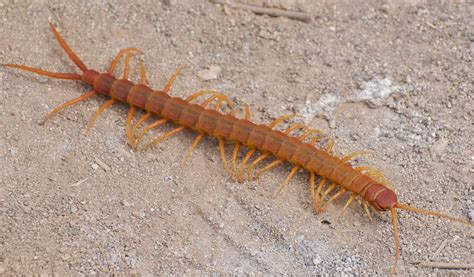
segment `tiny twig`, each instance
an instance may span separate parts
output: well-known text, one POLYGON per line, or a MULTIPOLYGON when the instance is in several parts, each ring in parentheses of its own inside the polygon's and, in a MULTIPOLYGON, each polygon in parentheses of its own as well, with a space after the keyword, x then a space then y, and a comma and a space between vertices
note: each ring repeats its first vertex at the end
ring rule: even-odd
POLYGON ((281 16, 302 21, 307 22, 311 20, 311 16, 309 14, 301 12, 287 11, 279 9, 271 8, 266 8, 247 5, 243 4, 235 3, 230 1, 224 0, 211 0, 212 3, 219 4, 227 5, 233 8, 237 9, 241 9, 253 12, 257 14, 264 14, 277 17, 281 16))
POLYGON ((101 160, 100 159, 96 157, 95 160, 96 163, 101 167, 102 167, 103 170, 107 172, 108 170, 109 172, 111 168, 101 160))
POLYGON ((422 262, 418 264, 418 266, 423 267, 439 268, 444 269, 474 269, 474 264, 456 264, 452 263, 436 262, 422 262))
POLYGON ((433 255, 429 258, 430 261, 434 261, 439 254, 442 250, 443 249, 445 248, 448 241, 448 239, 445 239, 440 245, 433 255))
POLYGON ((71 184, 70 187, 75 187, 79 186, 90 178, 87 177, 83 179, 78 181, 78 182, 71 184))

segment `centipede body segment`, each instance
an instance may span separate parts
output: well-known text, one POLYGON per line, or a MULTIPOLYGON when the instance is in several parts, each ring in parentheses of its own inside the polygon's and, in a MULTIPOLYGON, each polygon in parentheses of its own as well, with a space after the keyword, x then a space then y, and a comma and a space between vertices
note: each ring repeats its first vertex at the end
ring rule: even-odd
POLYGON ((144 148, 155 145, 187 129, 195 131, 198 135, 184 156, 188 159, 205 136, 217 138, 220 154, 224 167, 235 179, 242 181, 246 177, 252 180, 254 171, 262 163, 273 157, 272 161, 258 170, 255 174, 256 179, 271 168, 287 163, 293 166, 289 174, 279 187, 277 192, 283 190, 298 172, 304 170, 308 172, 310 183, 309 187, 315 212, 322 212, 328 204, 345 195, 348 197, 340 212, 340 216, 356 198, 360 199, 364 209, 370 217, 369 206, 379 212, 390 211, 394 228, 395 256, 391 274, 395 273, 396 265, 399 254, 398 250, 397 209, 401 209, 444 218, 464 223, 473 226, 469 221, 447 215, 406 205, 398 202, 396 194, 384 177, 382 173, 370 167, 353 167, 348 161, 365 152, 355 152, 342 158, 332 155, 331 150, 334 143, 330 140, 324 149, 317 145, 322 136, 320 131, 299 123, 293 125, 282 131, 275 129, 282 121, 296 117, 292 115, 281 116, 267 125, 253 123, 250 119, 250 112, 246 106, 244 118, 238 118, 231 102, 224 94, 216 91, 198 91, 185 99, 169 96, 169 91, 182 68, 178 69, 170 78, 162 90, 155 90, 147 86, 145 66, 140 63, 140 80, 138 84, 128 80, 130 59, 142 50, 135 48, 126 48, 120 51, 111 63, 107 72, 101 73, 86 66, 70 48, 51 22, 50 27, 59 43, 71 59, 83 73, 55 73, 23 65, 5 64, 3 66, 27 71, 57 79, 80 80, 92 87, 90 91, 57 107, 46 116, 45 120, 68 107, 97 95, 101 95, 111 97, 93 115, 87 127, 89 130, 103 111, 116 103, 124 103, 130 106, 126 121, 127 138, 131 147, 137 148, 144 137, 149 131, 167 123, 174 123, 177 127, 161 136, 152 139, 144 148), (231 163, 227 161, 225 150, 225 141, 231 142, 234 146, 231 163), (122 78, 117 78, 113 74, 119 62, 125 56, 122 78), (146 112, 132 127, 134 115, 138 108, 146 112), (239 167, 237 163, 238 155, 242 148, 248 148, 247 152, 239 167), (138 131, 147 120, 154 117, 159 117, 154 122, 138 131), (199 105, 194 101, 203 96, 209 97, 199 105), (315 182, 318 175, 320 179, 319 183, 315 182))

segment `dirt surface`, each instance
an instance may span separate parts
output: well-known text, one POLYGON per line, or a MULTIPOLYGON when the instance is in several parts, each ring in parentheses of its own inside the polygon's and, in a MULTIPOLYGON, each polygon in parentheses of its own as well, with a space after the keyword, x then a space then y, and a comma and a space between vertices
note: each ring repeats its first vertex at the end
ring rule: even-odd
MULTIPOLYGON (((473 7, 463 1, 348 1, 344 4, 339 1, 267 1, 266 6, 303 11, 313 16, 311 23, 265 16, 201 1, 124 1, 2 1, 0 5, 0 63, 15 62, 60 72, 78 72, 60 48, 48 26, 48 19, 56 24, 66 40, 88 66, 103 71, 121 48, 133 46, 143 49, 151 86, 160 89, 175 69, 183 64, 189 65, 173 86, 171 94, 185 97, 200 89, 213 89, 225 92, 239 105, 249 103, 254 121, 262 123, 288 113, 302 114, 306 123, 337 139, 335 153, 341 156, 356 150, 370 149, 375 154, 358 160, 357 164, 370 164, 383 171, 395 186, 401 202, 466 218, 474 210, 474 135, 473 52, 474 48, 473 7), (208 68, 217 69, 217 78, 204 82, 200 77, 208 68)), ((388 214, 376 215, 372 223, 358 204, 353 204, 341 220, 334 219, 344 202, 340 200, 319 216, 312 211, 307 174, 300 173, 278 197, 272 195, 289 170, 289 165, 272 170, 258 181, 236 182, 223 169, 215 140, 207 139, 199 146, 186 166, 180 166, 183 155, 195 136, 191 131, 175 137, 150 150, 135 152, 128 146, 124 130, 127 105, 115 105, 103 114, 89 134, 85 135, 85 127, 91 115, 106 100, 99 97, 66 110, 42 126, 40 119, 55 106, 86 92, 89 88, 81 83, 49 79, 8 69, 0 69, 0 157, 0 274, 93 275, 113 273, 160 274, 227 274, 304 275, 343 272, 349 275, 386 274, 391 266, 394 249, 392 226, 388 214)), ((421 261, 473 264, 473 231, 468 226, 412 213, 399 212, 401 253, 398 269, 399 275, 453 274, 457 276, 473 275, 473 270, 448 270, 420 267, 412 262, 421 261)), ((132 79, 137 76, 134 63, 132 79)))

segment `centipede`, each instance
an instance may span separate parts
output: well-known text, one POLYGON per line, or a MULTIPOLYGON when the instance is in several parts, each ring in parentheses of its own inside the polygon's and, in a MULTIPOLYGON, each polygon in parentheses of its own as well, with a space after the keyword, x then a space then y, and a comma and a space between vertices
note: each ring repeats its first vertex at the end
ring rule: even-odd
POLYGON ((353 201, 359 201, 371 220, 370 208, 378 212, 389 214, 393 228, 395 252, 389 275, 395 274, 399 257, 399 243, 397 210, 403 210, 446 219, 474 227, 474 222, 438 212, 419 208, 399 202, 395 190, 383 173, 370 166, 355 166, 350 162, 356 157, 367 153, 364 151, 357 151, 340 158, 331 152, 335 141, 330 139, 323 146, 320 142, 323 137, 322 132, 300 123, 295 123, 283 130, 277 129, 277 125, 299 116, 291 114, 280 116, 268 124, 257 124, 251 121, 251 115, 248 105, 244 105, 242 118, 237 117, 237 112, 229 98, 223 93, 211 90, 200 90, 185 98, 171 96, 169 92, 174 82, 184 67, 177 68, 160 91, 147 86, 147 73, 143 63, 139 62, 139 82, 135 83, 129 80, 130 62, 133 56, 143 52, 138 48, 131 47, 120 50, 104 73, 88 68, 66 42, 51 21, 49 26, 59 44, 82 73, 59 73, 19 64, 2 64, 3 67, 16 69, 56 79, 74 80, 80 81, 91 88, 89 91, 56 107, 45 116, 44 122, 65 109, 96 96, 110 97, 92 116, 87 125, 87 131, 91 128, 102 113, 114 104, 122 103, 130 107, 125 120, 126 139, 133 149, 137 149, 149 131, 169 123, 176 127, 160 136, 152 138, 142 149, 147 149, 186 130, 190 130, 198 134, 184 155, 183 162, 187 161, 204 137, 212 137, 216 139, 224 169, 235 179, 240 181, 257 179, 264 173, 273 168, 288 163, 292 169, 276 190, 276 194, 282 191, 298 172, 307 172, 309 176, 309 188, 312 206, 315 213, 322 213, 330 203, 344 196, 345 202, 336 217, 341 217, 353 201), (123 71, 121 77, 115 77, 114 72, 123 59, 123 71), (230 143, 234 147, 228 163, 225 145, 230 143), (132 124, 138 110, 143 110, 143 115, 132 124), (246 151, 238 165, 239 155, 245 147, 246 151), (208 97, 199 104, 197 98, 208 97), (142 126, 150 119, 154 121, 146 126, 142 126))

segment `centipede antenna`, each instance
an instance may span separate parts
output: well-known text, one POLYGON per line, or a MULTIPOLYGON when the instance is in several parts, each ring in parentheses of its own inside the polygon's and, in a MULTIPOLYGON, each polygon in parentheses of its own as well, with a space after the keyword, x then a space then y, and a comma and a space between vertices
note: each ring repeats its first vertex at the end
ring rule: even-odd
POLYGON ((394 205, 396 206, 394 207, 401 209, 418 213, 447 219, 463 223, 474 227, 474 223, 463 219, 451 216, 441 213, 433 211, 418 208, 410 206, 405 204, 398 203, 394 205))
POLYGON ((49 23, 50 27, 54 34, 58 42, 63 49, 74 63, 77 66, 82 70, 80 71, 85 71, 88 69, 85 65, 66 43, 57 30, 54 25, 50 22, 49 23))
POLYGON ((394 261, 391 269, 389 273, 389 276, 393 276, 394 275, 396 270, 397 264, 399 257, 399 247, 398 228, 398 224, 396 208, 394 207, 390 209, 391 213, 391 217, 394 230, 394 234, 395 248, 395 252, 394 261))

